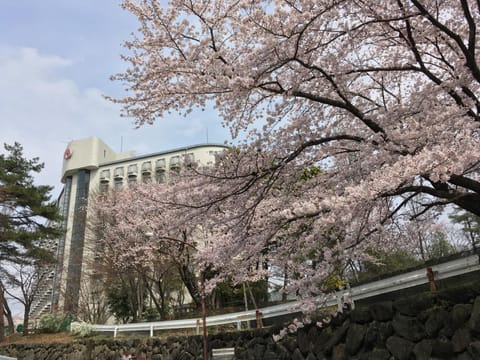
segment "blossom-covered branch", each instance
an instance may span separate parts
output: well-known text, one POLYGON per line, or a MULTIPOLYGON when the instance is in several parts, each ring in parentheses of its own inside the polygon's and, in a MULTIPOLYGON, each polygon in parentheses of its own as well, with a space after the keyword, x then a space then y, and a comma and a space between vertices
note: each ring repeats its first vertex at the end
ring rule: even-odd
POLYGON ((390 0, 360 0, 236 1, 220 0, 198 1, 172 0, 163 8, 157 0, 125 1, 122 5, 139 18, 140 34, 127 42, 129 69, 113 77, 128 85, 126 97, 115 101, 124 105, 124 114, 135 118, 137 125, 154 122, 172 112, 187 114, 194 108, 213 104, 234 137, 238 137, 233 150, 219 157, 216 167, 179 183, 172 203, 182 204, 191 220, 201 216, 209 225, 209 246, 198 256, 215 260, 219 267, 242 276, 256 276, 260 255, 266 257, 271 264, 304 275, 297 279, 293 290, 316 295, 323 279, 332 269, 332 259, 361 259, 371 247, 390 249, 401 244, 395 218, 402 217, 409 203, 417 201, 425 210, 451 202, 475 214, 480 214, 480 184, 478 172, 480 157, 480 110, 477 24, 480 18, 476 1, 390 0), (323 266, 306 266, 312 259, 323 266), (239 261, 245 270, 238 271, 239 261))

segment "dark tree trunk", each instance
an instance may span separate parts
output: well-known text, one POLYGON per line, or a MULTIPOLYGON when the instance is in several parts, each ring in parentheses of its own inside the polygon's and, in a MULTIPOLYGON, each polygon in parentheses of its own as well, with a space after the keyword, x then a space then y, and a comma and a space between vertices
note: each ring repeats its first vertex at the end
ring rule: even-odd
POLYGON ((30 306, 25 305, 24 313, 23 328, 23 335, 28 335, 29 333, 29 318, 30 306))
POLYGON ((5 331, 4 326, 5 328, 4 315, 4 297, 3 288, 0 287, 0 303, 2 307, 2 311, 0 311, 0 342, 4 341, 5 339, 5 331))
POLYGON ((285 265, 284 270, 283 288, 282 295, 282 302, 286 302, 287 300, 287 293, 286 289, 288 285, 288 265, 285 265))
POLYGON ((472 193, 470 193, 462 196, 452 202, 454 203, 465 210, 470 212, 478 216, 480 216, 480 195, 472 193))
POLYGON ((197 279, 194 273, 190 270, 188 266, 183 264, 179 264, 179 271, 181 278, 183 282, 194 302, 196 307, 199 308, 201 307, 201 297, 200 290, 198 284, 197 279))
POLYGON ((156 283, 158 290, 158 291, 160 298, 160 304, 154 292, 151 283, 143 273, 143 277, 145 285, 149 293, 151 301, 153 301, 154 304, 160 316, 161 320, 165 320, 166 316, 165 305, 165 295, 162 288, 161 284, 161 280, 156 283))
POLYGON ((140 297, 139 290, 140 292, 140 287, 139 282, 140 284, 140 279, 136 279, 129 277, 128 280, 128 285, 130 289, 130 293, 128 297, 130 302, 132 313, 132 322, 135 323, 139 321, 141 316, 141 314, 139 314, 140 310, 140 304, 139 306, 140 297))
POLYGON ((166 294, 162 286, 162 284, 159 280, 157 283, 157 284, 159 296, 160 296, 159 313, 162 320, 165 320, 167 316, 166 305, 167 307, 167 301, 166 294))
POLYGON ((15 332, 15 328, 12 314, 10 308, 6 299, 2 295, 3 299, 3 309, 5 317, 7 318, 8 324, 11 334, 14 334, 15 332))

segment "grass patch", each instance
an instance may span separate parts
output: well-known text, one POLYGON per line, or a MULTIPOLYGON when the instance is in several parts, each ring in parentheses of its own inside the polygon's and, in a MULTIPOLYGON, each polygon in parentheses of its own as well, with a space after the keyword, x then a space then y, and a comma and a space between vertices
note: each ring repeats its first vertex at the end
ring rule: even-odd
POLYGON ((15 334, 7 337, 0 345, 19 344, 34 344, 57 343, 65 343, 72 342, 76 338, 69 332, 60 332, 62 333, 48 334, 41 334, 43 333, 25 335, 19 334, 15 334))

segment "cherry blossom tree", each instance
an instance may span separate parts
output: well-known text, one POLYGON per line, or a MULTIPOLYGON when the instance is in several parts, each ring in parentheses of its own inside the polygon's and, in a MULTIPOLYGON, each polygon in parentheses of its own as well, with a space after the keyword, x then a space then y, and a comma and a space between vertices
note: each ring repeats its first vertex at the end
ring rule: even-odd
MULTIPOLYGON (((193 253, 199 239, 197 235, 193 237, 192 232, 200 233, 195 223, 188 223, 184 216, 179 216, 169 204, 169 187, 164 184, 149 184, 133 186, 120 190, 95 195, 89 201, 89 210, 92 215, 89 221, 93 236, 93 252, 97 254, 95 262, 96 272, 115 277, 121 277, 124 284, 132 282, 135 286, 143 285, 130 291, 131 296, 136 297, 147 292, 161 317, 167 317, 167 307, 176 300, 171 296, 176 292, 187 290, 196 306, 200 307, 200 293, 193 253)), ((134 298, 132 303, 143 304, 143 300, 134 298)))
POLYGON ((109 294, 108 301, 114 303, 119 301, 117 294, 122 298, 121 303, 128 303, 128 315, 122 313, 121 318, 125 321, 130 319, 135 322, 140 320, 143 312, 145 301, 145 284, 142 277, 144 267, 142 263, 144 258, 139 256, 145 249, 145 232, 135 233, 137 229, 131 226, 133 231, 129 230, 131 208, 127 208, 129 203, 120 191, 109 194, 92 195, 87 206, 92 210, 87 223, 91 234, 88 248, 95 256, 91 259, 88 291, 95 288, 95 282, 104 282, 109 294), (141 249, 137 246, 143 241, 141 249))
POLYGON ((238 0, 171 0, 166 7, 156 0, 124 1, 122 6, 137 16, 140 24, 139 33, 126 43, 128 70, 113 77, 127 85, 128 96, 113 100, 124 105, 124 115, 134 118, 139 126, 152 123, 172 112, 187 114, 195 107, 204 108, 213 104, 236 140, 235 148, 218 159, 216 168, 198 171, 204 175, 176 185, 175 204, 182 204, 190 219, 201 218, 208 223, 208 246, 198 254, 200 259, 213 261, 218 268, 239 278, 254 278, 265 275, 266 269, 258 265, 262 259, 300 275, 291 284, 291 290, 312 299, 322 292, 322 280, 333 271, 336 260, 362 259, 373 246, 383 250, 404 246, 394 223, 410 202, 422 197, 420 212, 451 203, 476 215, 480 214, 479 147, 479 81, 477 25, 480 17, 480 4, 472 0, 445 1, 431 0, 291 0, 238 0), (317 175, 308 176, 314 168, 321 169, 317 175))

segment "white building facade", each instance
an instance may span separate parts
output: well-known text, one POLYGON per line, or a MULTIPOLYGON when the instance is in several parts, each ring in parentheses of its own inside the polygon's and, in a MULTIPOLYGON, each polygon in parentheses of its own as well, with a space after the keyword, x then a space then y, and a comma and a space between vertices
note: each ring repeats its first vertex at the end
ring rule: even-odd
POLYGON ((55 309, 75 314, 78 307, 80 287, 86 282, 88 263, 93 255, 89 250, 86 221, 88 214, 84 211, 89 194, 108 189, 122 188, 130 183, 154 181, 161 183, 168 180, 169 172, 178 170, 182 166, 189 166, 195 164, 201 166, 213 165, 215 160, 215 154, 225 151, 227 147, 223 145, 207 144, 202 144, 146 155, 136 156, 131 152, 116 153, 100 139, 95 137, 71 141, 65 150, 61 180, 64 186, 58 201, 59 208, 63 218, 64 236, 58 240, 57 249, 57 263, 53 278, 51 289, 46 289, 47 295, 39 298, 37 302, 33 304, 31 314, 32 319, 38 318, 44 313, 50 312, 55 309))

